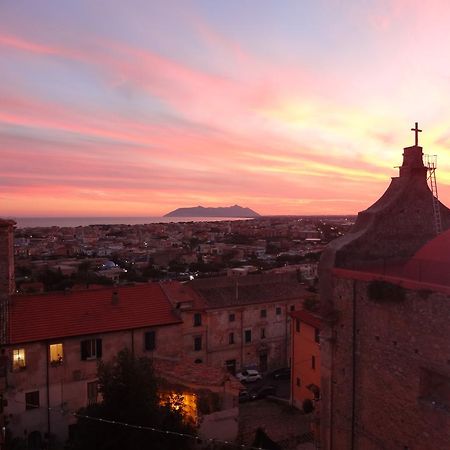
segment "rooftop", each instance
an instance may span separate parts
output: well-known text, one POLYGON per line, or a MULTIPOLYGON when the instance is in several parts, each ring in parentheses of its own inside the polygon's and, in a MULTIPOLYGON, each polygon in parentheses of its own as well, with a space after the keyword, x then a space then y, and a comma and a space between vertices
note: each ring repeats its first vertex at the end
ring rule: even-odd
POLYGON ((306 310, 297 310, 299 311, 294 311, 290 313, 291 317, 295 319, 300 319, 300 321, 318 329, 322 329, 322 320, 320 316, 319 315, 306 310))
POLYGON ((298 281, 297 274, 274 274, 252 275, 241 277, 221 277, 206 279, 199 279, 189 283, 195 291, 202 295, 208 307, 213 308, 218 308, 230 306, 237 306, 261 303, 275 302, 303 298, 307 293, 305 286, 298 281))
POLYGON ((172 306, 158 283, 149 283, 140 285, 120 287, 112 287, 80 291, 56 292, 34 295, 13 295, 11 300, 9 335, 10 343, 19 343, 67 337, 102 333, 137 328, 175 324, 181 322, 172 311, 172 306))

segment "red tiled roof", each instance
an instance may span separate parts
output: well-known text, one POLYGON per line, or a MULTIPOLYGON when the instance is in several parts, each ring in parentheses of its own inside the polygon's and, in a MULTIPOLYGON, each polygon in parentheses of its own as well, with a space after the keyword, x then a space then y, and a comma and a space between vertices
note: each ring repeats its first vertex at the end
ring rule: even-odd
POLYGON ((238 390, 243 386, 236 378, 223 368, 219 368, 210 366, 206 366, 203 364, 197 364, 186 361, 172 361, 155 358, 153 361, 153 367, 157 373, 168 381, 191 384, 202 386, 223 386, 225 382, 230 382, 233 388, 238 390))
POLYGON ((32 295, 13 295, 10 310, 9 334, 11 343, 29 342, 50 339, 115 331, 152 326, 168 325, 181 322, 179 318, 173 313, 171 304, 157 282, 133 286, 115 287, 72 292, 60 292, 32 295), (112 304, 113 292, 118 292, 118 304, 112 304))
POLYGON ((420 281, 448 286, 450 285, 450 231, 445 231, 419 249, 413 257, 408 262, 405 266, 403 275, 408 278, 420 281))
POLYGON ((322 329, 322 323, 321 318, 317 315, 308 311, 304 310, 297 310, 299 311, 294 311, 290 313, 291 317, 295 319, 300 319, 302 323, 303 322, 309 325, 318 329, 322 329))
POLYGON ((161 286, 163 290, 173 305, 175 306, 179 303, 192 303, 192 309, 200 310, 205 308, 205 302, 201 296, 195 292, 189 284, 185 283, 181 283, 178 281, 171 281, 167 282, 162 282, 161 286))

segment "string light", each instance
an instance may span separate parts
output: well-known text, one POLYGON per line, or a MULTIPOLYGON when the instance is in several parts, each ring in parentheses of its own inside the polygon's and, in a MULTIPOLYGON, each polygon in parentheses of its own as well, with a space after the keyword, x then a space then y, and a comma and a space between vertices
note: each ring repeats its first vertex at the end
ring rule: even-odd
MULTIPOLYGON (((169 435, 192 439, 200 443, 204 441, 211 443, 215 443, 227 445, 233 447, 251 450, 269 450, 264 448, 243 444, 238 444, 225 440, 221 440, 212 438, 202 439, 200 436, 168 430, 147 426, 138 425, 99 417, 90 416, 72 411, 69 411, 62 408, 48 407, 42 408, 48 410, 51 412, 56 412, 65 415, 69 414, 75 417, 93 421, 126 427, 142 431, 149 431, 169 435)), ((19 404, 23 404, 29 407, 38 408, 41 406, 19 401, 15 399, 10 399, 19 404)))

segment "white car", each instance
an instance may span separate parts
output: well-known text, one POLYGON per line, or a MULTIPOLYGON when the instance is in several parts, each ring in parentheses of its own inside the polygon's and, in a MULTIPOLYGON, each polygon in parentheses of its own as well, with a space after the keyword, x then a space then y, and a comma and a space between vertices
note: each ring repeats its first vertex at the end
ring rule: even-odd
POLYGON ((244 382, 253 382, 259 380, 263 379, 262 378, 261 374, 256 370, 250 369, 246 369, 248 370, 243 370, 243 371, 236 374, 236 377, 239 381, 244 382))

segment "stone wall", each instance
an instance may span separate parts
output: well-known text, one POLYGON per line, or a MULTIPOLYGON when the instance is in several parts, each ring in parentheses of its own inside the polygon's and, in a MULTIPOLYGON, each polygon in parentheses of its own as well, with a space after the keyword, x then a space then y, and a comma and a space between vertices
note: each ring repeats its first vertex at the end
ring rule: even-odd
POLYGON ((450 438, 450 343, 449 336, 450 297, 446 294, 424 290, 410 290, 390 285, 373 285, 374 281, 354 280, 334 277, 333 301, 336 312, 334 318, 323 333, 322 348, 322 390, 326 401, 322 410, 322 443, 324 449, 398 449, 419 450, 449 448, 450 438), (382 294, 379 299, 369 295, 370 289, 382 294))

